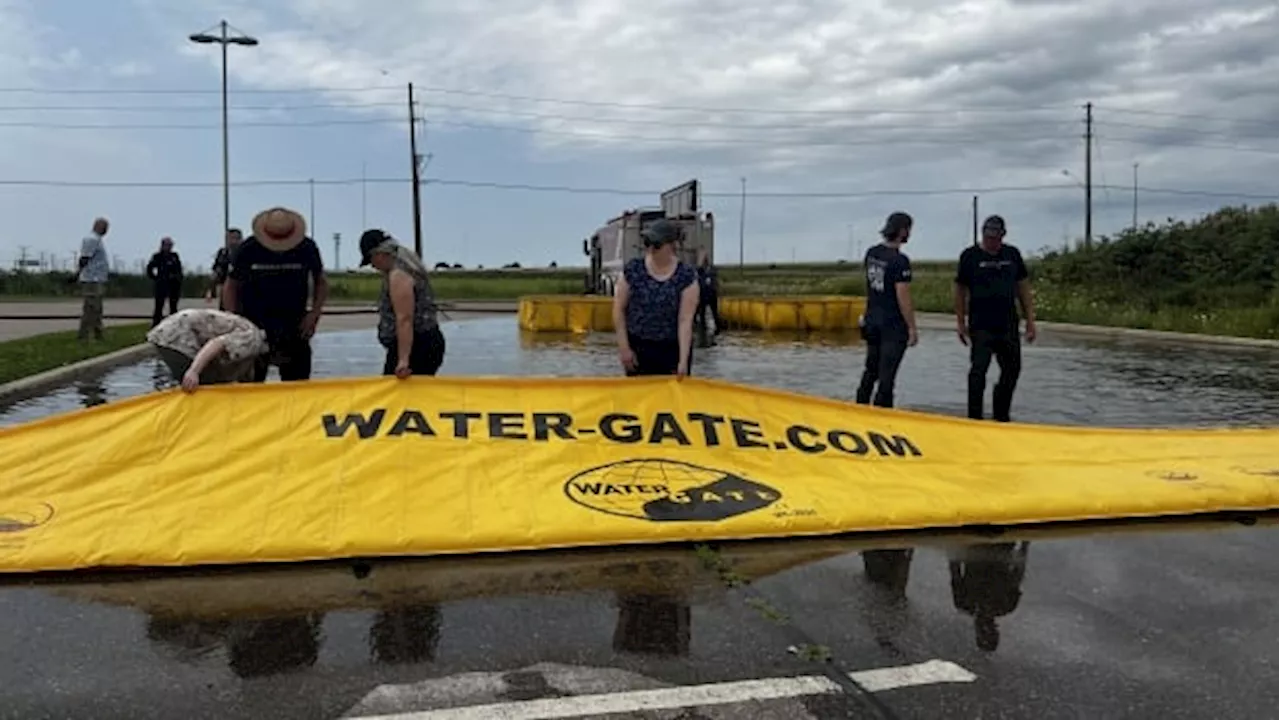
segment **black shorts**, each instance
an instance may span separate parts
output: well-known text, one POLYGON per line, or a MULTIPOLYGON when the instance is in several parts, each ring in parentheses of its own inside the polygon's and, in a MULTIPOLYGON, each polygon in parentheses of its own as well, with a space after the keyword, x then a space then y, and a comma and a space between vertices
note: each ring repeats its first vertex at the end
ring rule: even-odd
MULTIPOLYGON (((429 330, 415 334, 410 351, 409 364, 412 375, 434 376, 443 363, 446 347, 445 338, 440 328, 437 326, 429 330)), ((399 355, 395 343, 387 347, 383 375, 394 375, 399 355)))
MULTIPOLYGON (((628 342, 634 354, 636 362, 636 370, 627 371, 627 376, 664 375, 673 375, 677 373, 680 357, 679 340, 649 340, 628 334, 628 342)), ((692 362, 692 350, 691 348, 688 366, 689 374, 691 374, 692 362)))

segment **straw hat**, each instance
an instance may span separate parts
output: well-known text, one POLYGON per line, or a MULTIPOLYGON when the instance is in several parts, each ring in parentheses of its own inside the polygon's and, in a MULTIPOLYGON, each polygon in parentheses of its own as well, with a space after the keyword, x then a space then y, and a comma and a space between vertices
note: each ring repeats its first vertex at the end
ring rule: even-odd
POLYGON ((253 235, 264 247, 275 252, 285 252, 299 245, 306 235, 306 222, 299 213, 284 207, 275 207, 261 212, 253 219, 252 226, 253 235))

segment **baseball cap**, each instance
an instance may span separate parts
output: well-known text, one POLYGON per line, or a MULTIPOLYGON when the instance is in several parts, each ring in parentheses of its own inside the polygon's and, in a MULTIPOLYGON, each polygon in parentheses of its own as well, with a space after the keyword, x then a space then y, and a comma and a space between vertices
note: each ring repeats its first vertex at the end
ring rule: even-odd
POLYGON ((375 228, 366 230, 361 236, 359 244, 361 255, 360 267, 370 264, 372 250, 379 245, 388 240, 393 238, 383 230, 375 228))
POLYGON ((894 238, 901 230, 909 230, 913 225, 913 218, 906 212, 897 211, 890 214, 887 218, 881 232, 882 237, 889 238, 894 238))
POLYGON ((1006 233, 1006 227, 1004 219, 998 215, 992 215, 986 218, 982 226, 982 232, 984 236, 994 236, 1003 237, 1006 233))

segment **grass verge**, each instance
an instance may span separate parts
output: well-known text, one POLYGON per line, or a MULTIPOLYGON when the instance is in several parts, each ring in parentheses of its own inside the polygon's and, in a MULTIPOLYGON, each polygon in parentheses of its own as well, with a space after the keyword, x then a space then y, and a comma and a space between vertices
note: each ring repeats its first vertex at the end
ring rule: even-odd
POLYGON ((0 385, 126 348, 144 342, 146 333, 150 327, 148 323, 133 324, 105 327, 103 340, 83 342, 78 340, 76 331, 55 332, 0 342, 0 385))

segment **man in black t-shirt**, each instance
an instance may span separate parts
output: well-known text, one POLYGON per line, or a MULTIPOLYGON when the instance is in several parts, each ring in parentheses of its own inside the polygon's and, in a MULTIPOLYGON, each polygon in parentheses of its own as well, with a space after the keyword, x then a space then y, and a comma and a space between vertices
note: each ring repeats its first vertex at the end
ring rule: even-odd
POLYGON ((981 245, 967 248, 960 256, 955 283, 954 307, 959 339, 970 347, 971 362, 968 377, 968 417, 982 420, 987 372, 993 355, 1000 369, 992 400, 993 418, 1001 422, 1009 422, 1012 399, 1021 369, 1021 347, 1019 339, 1019 320, 1016 305, 1020 303, 1026 322, 1026 339, 1033 343, 1036 336, 1035 316, 1027 269, 1018 248, 1004 243, 1005 223, 1001 216, 992 215, 983 224, 981 245))
POLYGON ((319 247, 306 234, 305 221, 297 212, 283 208, 273 208, 258 215, 253 222, 253 235, 243 241, 233 255, 222 297, 226 309, 243 316, 265 331, 270 351, 259 358, 254 375, 255 382, 264 382, 271 364, 278 364, 281 381, 310 379, 312 355, 310 344, 327 298, 328 289, 319 247), (307 307, 310 294, 311 308, 307 307))
POLYGON ((874 405, 881 407, 892 407, 897 372, 907 348, 919 342, 914 311, 910 295, 911 267, 909 259, 899 248, 908 241, 913 223, 912 218, 904 212, 895 212, 889 216, 881 232, 884 241, 869 249, 864 258, 864 272, 867 284, 866 310, 860 325, 867 347, 865 366, 856 395, 857 404, 871 403, 874 390, 874 405))

